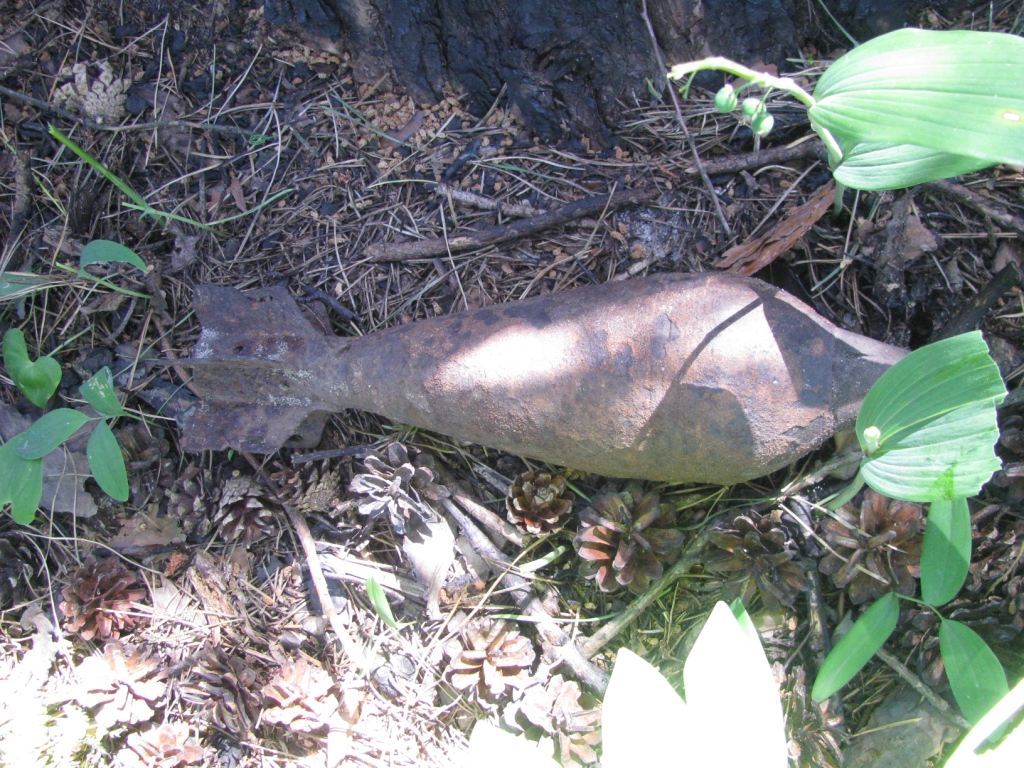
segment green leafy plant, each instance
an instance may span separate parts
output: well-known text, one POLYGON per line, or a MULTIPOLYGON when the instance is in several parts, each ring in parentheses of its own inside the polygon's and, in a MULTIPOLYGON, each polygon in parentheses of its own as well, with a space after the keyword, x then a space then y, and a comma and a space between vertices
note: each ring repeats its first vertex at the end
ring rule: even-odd
POLYGON ((934 31, 904 28, 878 37, 853 49, 830 66, 818 81, 812 96, 792 80, 757 72, 720 56, 674 66, 668 75, 677 80, 704 70, 722 70, 746 81, 739 86, 727 85, 716 98, 716 107, 731 112, 737 105, 736 95, 752 85, 766 89, 763 97, 744 100, 743 111, 757 135, 765 135, 773 125, 761 115, 768 115, 766 101, 772 89, 789 93, 807 107, 812 127, 825 144, 836 183, 860 190, 894 189, 974 171, 999 163, 1024 165, 1024 39, 1010 34, 967 31, 934 31))
POLYGON ((863 457, 856 481, 832 503, 833 508, 851 497, 865 483, 886 496, 918 502, 931 502, 921 557, 921 600, 891 592, 868 607, 825 660, 812 689, 812 698, 819 701, 832 695, 856 675, 892 634, 897 624, 900 598, 924 604, 940 617, 940 651, 955 698, 969 721, 976 722, 1009 690, 1004 671, 993 653, 979 636, 966 625, 943 617, 939 609, 954 598, 966 581, 971 555, 971 521, 966 497, 976 495, 1000 465, 993 448, 998 436, 995 407, 1007 394, 1001 377, 979 331, 941 341, 914 351, 882 375, 866 396, 855 426, 863 457))
MULTIPOLYGON (((23 524, 32 523, 42 495, 42 458, 63 444, 88 423, 95 422, 86 447, 86 457, 94 478, 102 490, 118 501, 126 501, 130 495, 126 468, 120 448, 110 426, 110 420, 128 415, 117 398, 110 369, 105 367, 78 388, 80 393, 100 416, 91 418, 74 409, 58 408, 43 415, 28 429, 0 446, 0 507, 10 503, 13 520, 23 524)), ((10 328, 3 337, 3 360, 8 373, 15 384, 35 406, 44 409, 57 388, 62 376, 60 364, 48 355, 31 361, 23 331, 10 328)), ((147 266, 134 251, 111 241, 98 240, 88 243, 82 250, 79 273, 85 275, 84 266, 112 262, 128 263, 145 272, 147 266)))
POLYGON ((31 523, 42 498, 42 458, 57 449, 90 422, 94 423, 87 445, 86 456, 95 480, 103 491, 118 501, 126 501, 129 496, 127 473, 120 447, 109 426, 109 420, 126 414, 116 396, 109 368, 104 367, 80 387, 81 395, 100 413, 99 417, 90 417, 74 409, 58 408, 43 415, 31 427, 0 446, 0 505, 11 504, 13 520, 22 524, 31 523))
MULTIPOLYGON (((726 754, 730 764, 782 768, 788 765, 787 741, 779 692, 757 633, 739 601, 731 607, 720 601, 713 609, 684 665, 685 701, 653 666, 627 649, 619 649, 602 708, 602 766, 613 768, 666 764, 666 756, 679 755, 676 765, 721 765, 726 754), (737 722, 742 724, 743 739, 736 739, 737 722)), ((486 766, 555 766, 559 765, 530 742, 482 722, 474 727, 467 764, 486 766)))

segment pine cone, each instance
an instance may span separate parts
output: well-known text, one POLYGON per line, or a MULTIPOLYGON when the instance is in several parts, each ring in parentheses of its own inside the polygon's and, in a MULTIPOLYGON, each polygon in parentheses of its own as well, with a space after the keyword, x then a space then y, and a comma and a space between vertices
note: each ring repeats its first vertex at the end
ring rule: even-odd
POLYGON ((583 560, 578 572, 585 578, 594 578, 601 592, 613 592, 623 585, 636 594, 643 594, 651 580, 659 578, 663 572, 663 564, 670 563, 678 557, 683 541, 683 534, 675 528, 677 514, 666 504, 660 504, 658 493, 643 494, 640 484, 630 482, 622 492, 600 495, 580 515, 582 525, 572 543, 583 560))
POLYGON ((517 476, 510 487, 506 502, 508 520, 522 532, 537 535, 543 535, 560 530, 566 523, 571 512, 575 496, 567 487, 567 482, 563 477, 545 472, 527 472, 517 476))
POLYGON ((463 637, 464 649, 451 660, 448 671, 451 685, 458 690, 465 691, 481 704, 492 704, 503 696, 507 687, 520 688, 527 681, 530 667, 535 659, 535 652, 531 641, 501 621, 490 621, 471 622, 464 632, 463 637))
POLYGON ((707 556, 704 565, 708 571, 728 576, 722 588, 722 598, 728 601, 739 598, 748 606, 755 593, 760 592, 763 607, 776 612, 783 606, 792 607, 798 592, 806 592, 813 586, 807 573, 811 565, 797 558, 799 548, 792 537, 792 533, 782 522, 780 509, 765 516, 752 510, 735 518, 729 523, 720 523, 708 534, 712 545, 718 549, 707 556))
POLYGON ((197 465, 191 464, 185 467, 173 480, 169 475, 170 486, 165 490, 168 517, 180 519, 182 531, 188 535, 205 537, 211 529, 210 509, 210 498, 208 490, 211 486, 211 481, 207 473, 197 465))
POLYGON ((845 505, 836 512, 837 519, 826 517, 821 526, 823 537, 835 551, 826 555, 819 564, 819 570, 830 577, 837 588, 849 587, 849 597, 856 605, 870 602, 892 590, 909 595, 915 593, 915 578, 918 574, 924 528, 922 507, 914 503, 890 499, 867 488, 860 507, 859 518, 852 505, 845 505), (859 566, 870 573, 860 571, 859 566))
POLYGON ((263 711, 263 722, 280 725, 295 731, 310 732, 328 725, 338 711, 339 701, 330 691, 333 683, 329 676, 321 667, 312 665, 304 658, 299 657, 299 661, 282 663, 280 670, 262 690, 264 703, 270 707, 263 711))
POLYGON ((600 742, 600 732, 597 727, 600 721, 599 703, 590 694, 582 694, 578 683, 564 679, 561 675, 554 675, 542 684, 538 682, 525 689, 521 700, 507 710, 504 717, 520 715, 527 721, 558 740, 562 765, 596 763, 597 755, 595 748, 600 742))
POLYGON ((435 474, 429 466, 430 458, 421 454, 415 463, 410 463, 408 451, 402 444, 395 442, 387 445, 387 461, 371 454, 363 463, 369 473, 356 475, 350 483, 349 490, 365 497, 358 505, 359 513, 370 517, 371 522, 384 514, 388 516, 397 535, 404 535, 407 525, 417 526, 421 521, 432 522, 438 519, 437 514, 428 503, 439 501, 449 495, 448 490, 434 482, 435 474))
POLYGON ((282 511, 281 505, 267 494, 259 483, 252 478, 238 474, 234 474, 225 481, 221 494, 219 509, 213 523, 219 526, 219 533, 225 541, 232 542, 240 539, 246 548, 259 539, 272 533, 274 529, 274 513, 282 511))
POLYGON ((80 685, 74 699, 85 708, 97 708, 94 717, 97 723, 109 731, 119 723, 133 725, 148 721, 154 714, 150 704, 162 696, 167 686, 161 679, 150 679, 160 671, 160 664, 146 650, 123 645, 117 642, 110 642, 104 647, 102 655, 93 655, 85 659, 75 670, 80 685))
POLYGON ((63 600, 59 607, 67 620, 67 629, 79 633, 83 640, 117 640, 122 632, 130 631, 137 622, 136 618, 128 614, 132 603, 142 600, 146 594, 146 589, 133 586, 137 583, 137 576, 134 572, 126 570, 117 558, 96 559, 89 556, 73 575, 70 584, 62 589, 63 600))
POLYGON ((188 726, 182 723, 166 723, 141 733, 134 733, 128 736, 126 748, 120 750, 117 755, 119 763, 129 768, 175 768, 200 762, 204 756, 203 748, 190 742, 188 726))
POLYGON ((209 720, 218 728, 240 738, 249 736, 259 713, 259 689, 256 673, 241 658, 229 655, 222 649, 207 645, 200 653, 199 662, 193 671, 199 681, 183 686, 183 698, 191 703, 203 705, 209 720))
POLYGON ((324 462, 322 467, 311 466, 308 470, 284 466, 270 476, 279 484, 281 498, 293 504, 298 511, 304 514, 325 513, 333 517, 344 511, 350 502, 346 503, 342 497, 342 482, 340 469, 332 469, 328 462, 324 462))
POLYGON ((797 768, 839 768, 842 764, 842 753, 833 731, 842 721, 841 717, 827 717, 828 702, 816 703, 809 697, 805 684, 805 670, 800 666, 791 667, 788 673, 782 664, 776 662, 772 667, 786 714, 786 728, 792 764, 797 768))

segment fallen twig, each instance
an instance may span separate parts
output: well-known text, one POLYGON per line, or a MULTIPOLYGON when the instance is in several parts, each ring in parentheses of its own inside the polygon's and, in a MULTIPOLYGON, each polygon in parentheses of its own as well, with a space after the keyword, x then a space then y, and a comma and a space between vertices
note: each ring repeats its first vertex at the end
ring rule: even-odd
POLYGON ((521 548, 526 547, 530 539, 513 526, 501 519, 498 515, 464 494, 453 490, 452 496, 461 507, 481 524, 497 535, 521 548))
POLYGON ((635 620, 672 584, 687 573, 699 560, 707 543, 710 527, 706 527, 691 541, 672 568, 650 586, 646 592, 637 598, 615 617, 606 623, 580 646, 580 651, 585 658, 591 658, 635 620))
POLYGON ((877 651, 877 656, 892 669, 909 685, 935 708, 948 718, 953 724, 965 730, 970 730, 971 724, 961 715, 953 710, 949 703, 940 697, 899 660, 883 648, 877 651))
POLYGON ((368 669, 368 661, 343 623, 341 618, 335 610, 326 579, 323 572, 313 537, 304 517, 290 504, 281 499, 277 485, 264 471, 252 455, 242 451, 243 455, 284 508, 295 533, 302 546, 313 583, 324 615, 333 630, 347 657, 360 670, 368 669))
POLYGON ((499 213, 522 218, 541 215, 547 212, 528 205, 504 202, 487 197, 443 183, 431 185, 437 194, 442 197, 449 197, 453 200, 484 210, 493 210, 499 213))
MULTIPOLYGON (((814 138, 795 145, 774 148, 746 154, 736 155, 704 162, 704 168, 709 175, 721 175, 759 168, 769 165, 779 164, 799 159, 827 160, 827 153, 823 144, 814 138)), ((687 173, 697 173, 696 168, 688 168, 687 173)))
POLYGON ((557 210, 517 221, 506 225, 493 227, 463 235, 449 238, 433 238, 405 243, 369 245, 364 252, 365 257, 374 262, 399 261, 431 257, 505 242, 532 235, 569 221, 599 214, 603 210, 644 203, 654 200, 660 193, 654 188, 617 192, 612 195, 596 195, 568 203, 557 210))
POLYGON ((1009 263, 996 274, 978 293, 971 297, 949 322, 934 332, 929 341, 934 342, 977 329, 986 314, 1012 287, 1021 285, 1021 271, 1014 263, 1009 263))
POLYGON ((936 192, 961 203, 981 214, 1002 227, 1013 230, 1020 236, 1024 236, 1024 220, 1007 212, 999 206, 999 201, 981 195, 964 186, 956 184, 946 180, 939 180, 924 183, 923 187, 930 191, 936 192))
POLYGON ((554 622, 528 581, 507 570, 512 564, 450 499, 444 499, 444 506, 477 551, 485 558, 506 569, 501 578, 511 597, 524 615, 531 617, 535 624, 538 637, 545 655, 551 659, 564 663, 583 684, 602 695, 608 685, 608 675, 583 656, 567 634, 554 622))

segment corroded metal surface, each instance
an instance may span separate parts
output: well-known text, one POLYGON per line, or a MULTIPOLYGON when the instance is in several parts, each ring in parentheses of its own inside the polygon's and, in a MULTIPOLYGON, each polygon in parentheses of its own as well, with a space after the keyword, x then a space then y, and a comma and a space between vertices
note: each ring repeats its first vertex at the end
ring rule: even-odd
POLYGON ((398 421, 541 460, 614 477, 729 483, 756 477, 787 465, 820 444, 838 428, 852 425, 861 400, 872 383, 905 352, 837 328, 791 296, 760 281, 717 273, 697 275, 661 275, 562 292, 516 303, 445 316, 357 338, 325 337, 312 328, 282 286, 248 293, 205 285, 196 290, 195 308, 204 329, 194 352, 194 384, 206 402, 184 436, 187 450, 238 448, 270 452, 327 412, 358 407, 398 421))

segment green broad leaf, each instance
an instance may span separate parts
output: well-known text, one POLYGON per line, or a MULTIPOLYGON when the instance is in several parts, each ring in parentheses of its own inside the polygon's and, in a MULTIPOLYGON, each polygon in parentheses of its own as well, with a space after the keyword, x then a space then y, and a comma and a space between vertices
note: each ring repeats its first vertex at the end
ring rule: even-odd
POLYGON ((108 366, 104 366, 92 377, 80 386, 79 391, 89 404, 100 414, 107 417, 116 417, 126 414, 116 395, 111 372, 108 366))
POLYGON ((7 272, 0 272, 0 301, 10 300, 42 290, 49 285, 53 284, 51 280, 29 273, 7 272))
POLYGON ((126 468, 122 453, 116 438, 105 420, 101 420, 96 424, 88 440, 86 454, 90 469, 100 488, 111 497, 118 501, 127 501, 129 497, 129 486, 126 468))
POLYGON ((972 539, 970 514, 966 499, 957 499, 950 501, 934 501, 929 509, 920 562, 922 598, 931 606, 941 606, 953 599, 965 582, 970 564, 972 539))
POLYGON ((694 749, 700 735, 691 730, 689 719, 689 708, 667 680, 649 663, 626 648, 619 648, 602 706, 602 765, 606 768, 634 768, 638 766, 656 766, 664 763, 666 751, 674 745, 687 745, 688 752, 694 749), (665 737, 671 734, 670 743, 665 737))
POLYGON ((366 581, 366 586, 367 594, 376 613, 386 625, 396 630, 400 630, 405 625, 399 624, 395 618, 385 592, 377 580, 373 577, 369 577, 366 581))
POLYGON ((59 363, 50 356, 42 357, 33 362, 29 357, 26 343, 23 331, 12 328, 5 333, 3 340, 3 354, 5 367, 16 385, 34 405, 42 409, 56 390, 60 382, 62 373, 59 363))
POLYGON ((80 260, 80 267, 85 267, 92 264, 100 264, 114 262, 131 264, 146 273, 147 267, 144 261, 132 250, 116 242, 107 240, 92 240, 82 248, 80 260))
POLYGON ((715 755, 728 745, 730 764, 785 768, 789 765, 783 713, 777 684, 756 632, 748 633, 724 602, 717 602, 684 664, 684 683, 690 729, 701 736, 689 745, 703 744, 701 759, 695 759, 693 765, 711 765, 716 763, 715 755), (735 725, 743 722, 743 740, 735 740, 735 725))
POLYGON ((865 481, 877 491, 891 497, 920 502, 965 498, 975 495, 1000 466, 993 447, 998 437, 995 407, 1007 394, 1001 377, 980 333, 976 331, 934 343, 914 351, 883 374, 867 394, 857 419, 856 432, 865 457, 860 470, 865 481))
POLYGON ((968 155, 993 163, 1024 165, 1024 39, 1010 34, 964 31, 928 31, 917 29, 902 29, 880 36, 854 49, 834 63, 819 80, 813 95, 818 102, 809 110, 810 119, 836 136, 845 136, 861 142, 917 145, 955 155, 968 155))
POLYGON ((898 189, 934 180, 949 178, 976 171, 991 165, 988 161, 969 156, 955 155, 928 148, 910 144, 858 143, 844 153, 842 162, 832 170, 836 181, 850 188, 868 191, 898 189))
POLYGON ((30 524, 34 518, 42 497, 42 459, 30 460, 23 459, 15 450, 21 439, 20 434, 0 447, 0 507, 10 503, 12 517, 15 522, 24 525, 30 524))
POLYGON ((16 454, 25 459, 39 459, 59 447, 90 419, 79 411, 66 408, 60 408, 43 415, 27 430, 20 435, 20 440, 15 448, 16 454))
POLYGON ((967 626, 957 621, 945 619, 941 623, 939 633, 940 651, 953 694, 967 720, 975 725, 1009 690, 1004 670, 995 655, 980 636, 967 626))
POLYGON ((891 591, 871 605, 857 620, 846 635, 842 637, 826 658, 815 681, 812 691, 813 701, 823 701, 839 690, 857 674, 885 642, 895 629, 899 615, 899 604, 896 595, 891 591))

